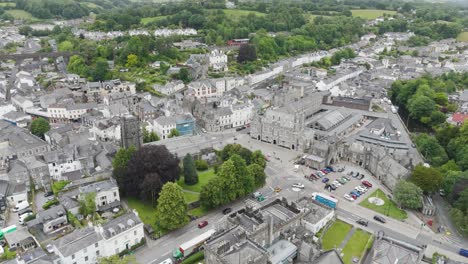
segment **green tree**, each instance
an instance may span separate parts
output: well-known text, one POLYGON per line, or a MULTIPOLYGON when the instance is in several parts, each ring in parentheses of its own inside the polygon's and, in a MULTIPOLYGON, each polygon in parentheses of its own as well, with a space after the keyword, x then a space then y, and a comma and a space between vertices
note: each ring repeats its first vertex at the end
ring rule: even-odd
POLYGON ((447 116, 446 118, 445 114, 437 110, 436 110, 432 112, 430 116, 430 125, 432 126, 436 126, 445 123, 447 116))
POLYGON ((233 161, 229 160, 228 160, 221 165, 218 170, 218 176, 223 179, 224 186, 224 194, 227 199, 228 202, 235 200, 238 196, 238 191, 240 187, 238 183, 238 181, 236 177, 236 169, 233 161))
POLYGON ((417 209, 422 207, 423 194, 421 188, 412 183, 407 181, 401 180, 396 185, 394 191, 394 198, 397 203, 402 206, 409 209, 417 209))
POLYGON ((468 217, 467 215, 468 213, 465 213, 461 210, 457 208, 453 208, 450 210, 450 214, 451 216, 453 221, 458 228, 464 233, 468 233, 468 217))
POLYGON ((168 136, 168 138, 176 137, 180 135, 179 131, 175 128, 171 130, 168 136))
POLYGON ((130 54, 127 56, 127 60, 126 67, 131 68, 137 66, 139 62, 138 56, 134 54, 130 54))
POLYGON ((249 172, 250 175, 254 178, 255 186, 257 187, 261 187, 265 184, 266 180, 266 175, 264 171, 264 168, 256 163, 251 163, 247 168, 249 172))
POLYGON ((454 205, 455 205, 455 207, 464 212, 467 212, 468 208, 468 189, 466 189, 460 193, 458 198, 454 205))
POLYGON ((197 170, 202 171, 207 170, 209 167, 209 165, 207 161, 202 159, 200 159, 195 161, 195 166, 197 170))
POLYGON ((204 185, 200 193, 200 202, 203 207, 208 209, 215 208, 228 202, 229 202, 225 189, 225 183, 223 178, 219 177, 215 177, 208 182, 208 184, 204 185))
POLYGON ((120 148, 117 152, 113 160, 112 161, 113 169, 114 171, 125 170, 127 167, 128 163, 136 149, 133 145, 128 148, 120 148))
POLYGON ((149 132, 145 127, 142 128, 143 132, 143 141, 144 143, 148 143, 158 141, 160 140, 159 136, 153 131, 149 132))
POLYGON ((30 129, 31 133, 39 137, 43 138, 44 134, 50 130, 50 126, 49 122, 45 119, 41 117, 39 117, 32 121, 30 129))
POLYGON ((415 142, 418 149, 421 153, 428 161, 431 165, 436 166, 440 166, 444 164, 448 161, 448 156, 444 149, 438 142, 435 138, 426 134, 421 134, 415 138, 415 142))
POLYGON ((418 186, 426 193, 431 193, 437 191, 442 184, 443 176, 440 171, 432 167, 428 167, 421 165, 417 165, 414 169, 411 176, 409 180, 418 186))
POLYGON ((196 170, 194 161, 191 155, 189 154, 188 154, 184 157, 183 161, 183 165, 184 181, 187 185, 193 185, 198 183, 198 175, 196 170))
POLYGON ((109 257, 103 257, 98 259, 98 264, 138 264, 134 255, 126 255, 122 257, 120 257, 117 255, 113 255, 109 257))
POLYGON ((263 168, 267 167, 266 166, 266 160, 264 154, 259 150, 257 150, 252 153, 252 163, 257 164, 263 168))
POLYGON ((73 51, 74 45, 73 47, 73 43, 71 43, 71 42, 67 40, 68 41, 64 41, 58 44, 58 50, 61 51, 73 51))
POLYGON ((189 72, 187 68, 181 68, 178 74, 176 74, 176 78, 183 81, 186 84, 190 82, 191 80, 189 72))
POLYGON ((98 58, 94 67, 94 69, 91 73, 91 75, 94 81, 101 81, 105 80, 110 79, 109 66, 107 60, 103 58, 98 58))
POLYGON ((67 70, 71 73, 74 73, 79 75, 82 77, 87 77, 89 73, 89 69, 84 60, 81 56, 76 55, 72 55, 74 56, 71 56, 69 62, 67 66, 67 70))
POLYGON ((159 195, 157 209, 156 211, 159 223, 162 228, 166 230, 174 230, 183 226, 188 222, 187 209, 187 204, 184 198, 182 190, 180 186, 175 183, 171 182, 167 182, 163 187, 159 195))
POLYGON ((84 216, 93 215, 96 211, 96 202, 95 204, 96 193, 94 192, 89 192, 91 193, 86 193, 84 196, 80 197, 79 202, 79 212, 84 216))
POLYGON ((253 192, 255 188, 255 181, 253 177, 249 172, 247 168, 246 161, 240 156, 236 154, 235 154, 228 160, 233 162, 235 170, 235 177, 237 180, 238 187, 237 192, 238 192, 237 196, 242 197, 249 193, 253 192))
POLYGON ((411 117, 418 120, 421 120, 421 118, 430 116, 430 115, 435 109, 435 105, 434 101, 430 98, 426 96, 422 95, 418 95, 420 96, 415 96, 413 97, 409 100, 408 109, 411 117))
POLYGON ((451 171, 460 171, 460 167, 458 166, 454 160, 449 160, 449 161, 440 167, 439 169, 441 172, 441 173, 445 175, 451 171))

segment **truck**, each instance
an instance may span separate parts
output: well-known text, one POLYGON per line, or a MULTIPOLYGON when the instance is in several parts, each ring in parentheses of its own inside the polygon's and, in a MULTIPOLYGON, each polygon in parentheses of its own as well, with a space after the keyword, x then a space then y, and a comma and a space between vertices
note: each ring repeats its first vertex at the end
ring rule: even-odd
POLYGON ((201 247, 216 231, 212 229, 182 244, 176 249, 173 252, 173 257, 178 261, 182 260, 183 259, 193 253, 197 252, 201 247))
POLYGON ((17 212, 26 208, 30 206, 29 205, 28 201, 22 201, 18 203, 17 203, 13 210, 15 212, 17 212))
POLYGON ((312 199, 317 202, 324 205, 334 209, 336 209, 338 202, 338 200, 325 194, 319 193, 314 192, 313 194, 312 192, 312 199))
POLYGON ((396 107, 392 105, 391 108, 391 112, 395 114, 397 113, 397 111, 396 107))
POLYGON ((9 226, 0 230, 0 239, 3 239, 4 238, 4 234, 10 233, 16 231, 17 229, 16 225, 12 225, 10 226, 9 226))

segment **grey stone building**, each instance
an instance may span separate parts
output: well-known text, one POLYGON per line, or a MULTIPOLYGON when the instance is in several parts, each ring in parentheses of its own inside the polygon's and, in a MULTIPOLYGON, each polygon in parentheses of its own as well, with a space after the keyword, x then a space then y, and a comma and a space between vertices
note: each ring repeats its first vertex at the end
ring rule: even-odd
POLYGON ((137 148, 138 149, 140 148, 143 142, 143 136, 141 132, 140 126, 140 122, 136 117, 128 115, 121 118, 121 147, 126 148, 133 146, 137 148))

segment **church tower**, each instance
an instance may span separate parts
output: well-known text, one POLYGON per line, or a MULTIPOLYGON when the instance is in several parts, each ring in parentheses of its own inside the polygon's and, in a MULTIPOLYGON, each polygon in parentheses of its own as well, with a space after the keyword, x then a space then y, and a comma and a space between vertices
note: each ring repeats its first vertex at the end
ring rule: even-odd
POLYGON ((135 117, 130 115, 126 115, 128 116, 121 117, 121 147, 126 148, 133 146, 138 150, 141 146, 143 142, 142 133, 141 134, 140 124, 139 120, 135 117))

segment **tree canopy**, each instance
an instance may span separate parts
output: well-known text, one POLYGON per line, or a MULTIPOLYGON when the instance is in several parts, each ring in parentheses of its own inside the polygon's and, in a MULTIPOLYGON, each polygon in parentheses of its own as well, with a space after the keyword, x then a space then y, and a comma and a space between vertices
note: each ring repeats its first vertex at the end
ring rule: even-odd
POLYGON ((417 209, 422 207, 423 193, 421 189, 417 186, 411 182, 402 180, 397 183, 393 192, 395 201, 400 205, 406 208, 411 209, 417 209))
POLYGON ((41 117, 40 117, 33 120, 30 127, 31 133, 39 137, 43 138, 44 134, 50 130, 50 126, 49 122, 45 119, 41 117))
POLYGON ((164 185, 158 199, 157 212, 158 224, 166 230, 173 230, 179 228, 184 225, 188 222, 187 208, 187 204, 184 197, 181 187, 175 183, 169 182, 164 185))
POLYGON ((194 161, 191 155, 189 154, 188 154, 184 157, 183 162, 183 166, 184 182, 188 185, 193 185, 198 183, 198 176, 194 161))
POLYGON ((410 181, 422 189, 425 193, 431 193, 437 191, 442 184, 443 176, 437 168, 428 167, 421 165, 417 165, 414 169, 409 179, 410 181))
POLYGON ((114 167, 113 174, 117 181, 120 190, 123 196, 139 197, 145 200, 154 202, 163 185, 169 181, 174 182, 179 178, 179 159, 169 152, 165 146, 155 145, 146 145, 138 150, 119 151, 116 157, 119 160, 113 162, 114 167))

